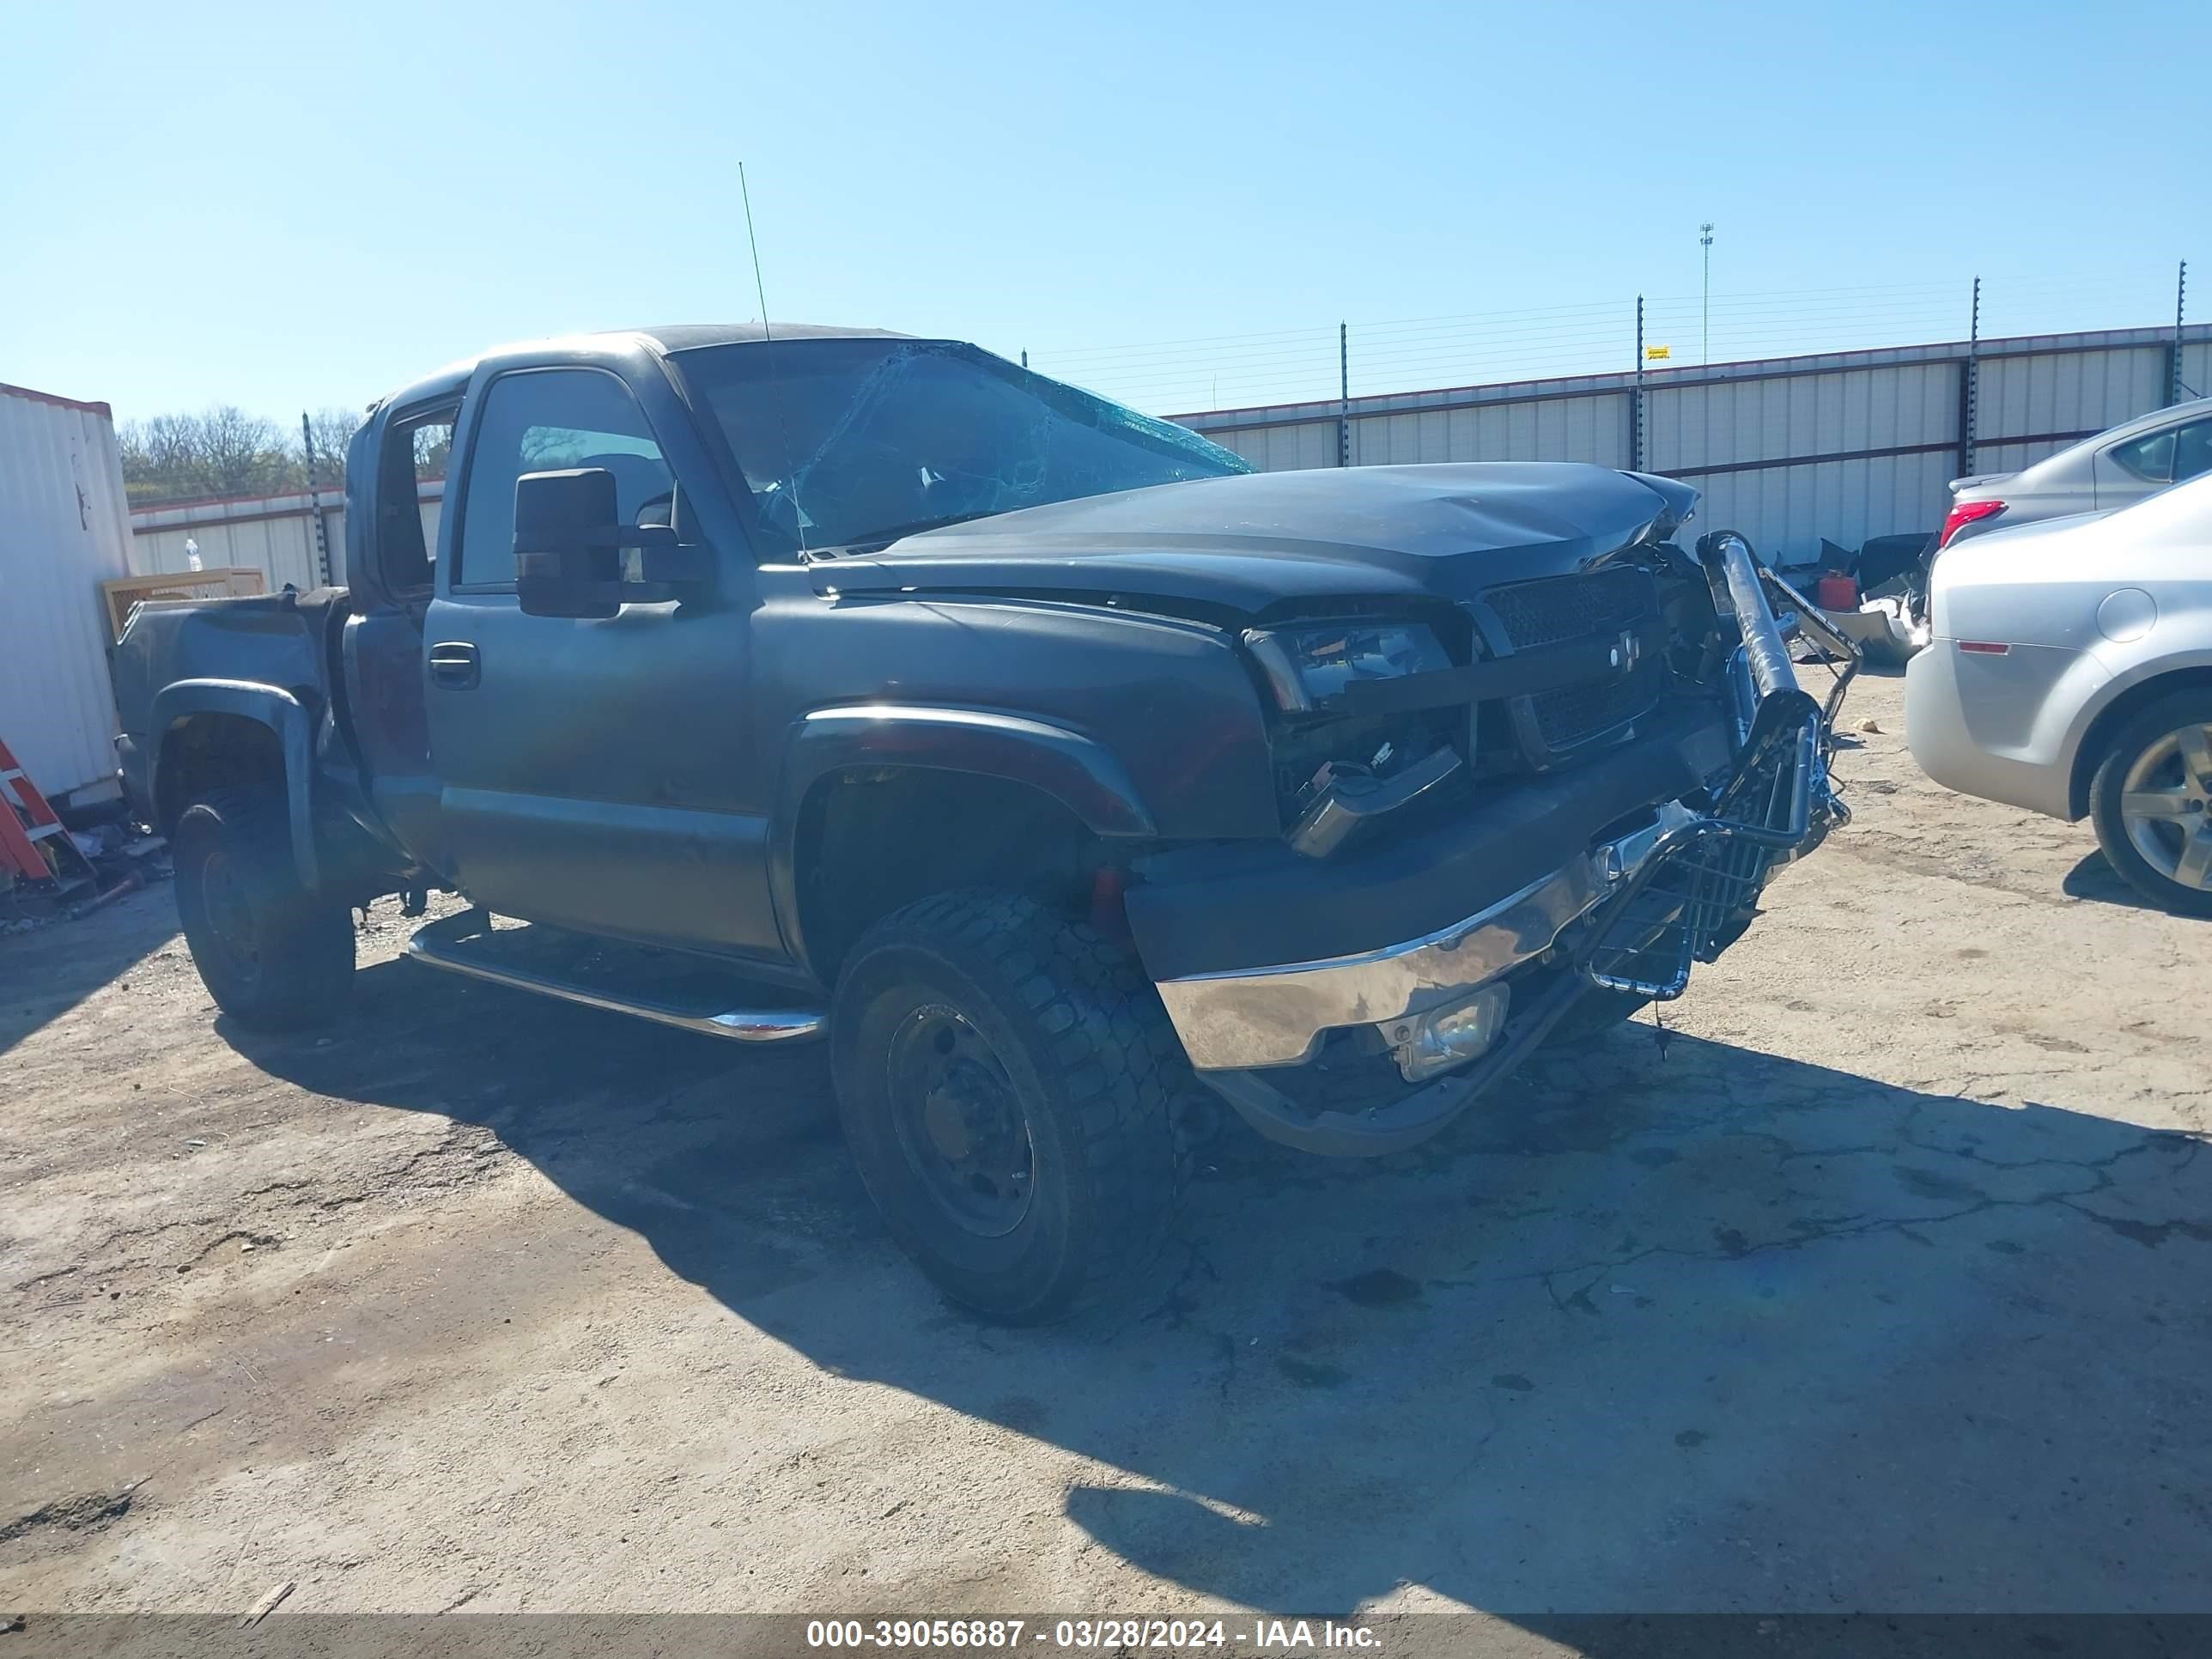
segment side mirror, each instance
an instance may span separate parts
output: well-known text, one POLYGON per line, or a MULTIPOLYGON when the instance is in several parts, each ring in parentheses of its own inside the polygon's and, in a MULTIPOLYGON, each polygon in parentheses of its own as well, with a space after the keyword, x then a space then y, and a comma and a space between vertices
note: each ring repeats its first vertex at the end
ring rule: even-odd
POLYGON ((526 473, 517 479, 514 507, 514 547, 520 608, 527 615, 603 619, 616 615, 623 603, 690 598, 710 587, 712 563, 708 549, 678 546, 677 531, 667 526, 628 526, 620 522, 615 476, 606 468, 591 467, 526 473), (640 550, 633 572, 625 573, 625 549, 640 550))

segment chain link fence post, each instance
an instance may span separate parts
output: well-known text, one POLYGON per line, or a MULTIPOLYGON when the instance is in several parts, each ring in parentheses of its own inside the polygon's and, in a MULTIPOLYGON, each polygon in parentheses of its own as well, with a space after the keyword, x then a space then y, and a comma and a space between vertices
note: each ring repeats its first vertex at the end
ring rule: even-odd
POLYGON ((1978 392, 1978 328, 1982 280, 1977 276, 1972 283, 1969 346, 1961 372, 1959 447, 1960 477, 1971 476, 1974 471, 1978 392))
POLYGON ((1632 392, 1630 446, 1630 471, 1644 471, 1645 446, 1644 361, 1645 338, 1645 297, 1639 294, 1636 300, 1634 381, 1632 392))
POLYGON ((2185 386, 2182 376, 2186 271, 2186 259, 2179 262, 2177 276, 2174 331, 2169 359, 2169 385, 2166 402, 2169 406, 2182 402, 2185 386))
POLYGON ((1338 427, 1340 468, 1352 465, 1349 414, 1348 366, 1348 323, 1340 322, 1340 412, 1338 427))

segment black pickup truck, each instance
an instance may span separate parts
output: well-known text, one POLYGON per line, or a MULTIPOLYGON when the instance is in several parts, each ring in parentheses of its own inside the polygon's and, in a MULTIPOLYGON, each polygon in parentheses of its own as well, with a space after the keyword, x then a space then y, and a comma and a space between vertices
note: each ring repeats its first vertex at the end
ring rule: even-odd
POLYGON ((1050 1318, 1146 1258, 1165 1229, 1201 1103, 1218 1096, 1265 1136, 1322 1153, 1386 1152, 1434 1134, 1561 1025, 1599 1024, 1669 994, 1744 929, 1771 867, 1809 848, 1843 816, 1826 770, 1836 704, 1800 690, 1783 641, 1786 618, 1820 624, 1732 533, 1677 544, 1697 494, 1671 480, 1573 463, 1396 466, 1263 474, 1205 439, 953 342, 833 328, 684 326, 574 337, 505 350, 431 374, 374 406, 349 453, 344 589, 141 607, 116 651, 122 770, 135 800, 173 839, 183 929, 209 991, 240 1024, 291 1028, 332 1015, 353 971, 353 908, 451 890, 472 907, 423 926, 409 948, 420 962, 750 1042, 828 1038, 842 1126, 867 1188, 899 1242, 953 1297, 1007 1321, 1050 1318), (418 502, 417 453, 445 441, 452 465, 434 529, 418 502), (588 940, 594 972, 551 968, 517 935, 588 940))

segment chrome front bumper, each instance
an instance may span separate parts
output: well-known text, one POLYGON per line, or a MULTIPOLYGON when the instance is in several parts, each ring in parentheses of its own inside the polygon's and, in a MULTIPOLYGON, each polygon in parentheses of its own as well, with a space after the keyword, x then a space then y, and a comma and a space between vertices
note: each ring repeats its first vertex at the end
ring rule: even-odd
POLYGON ((1857 653, 1796 592, 1758 568, 1741 538, 1725 532, 1699 543, 1717 601, 1742 640, 1730 670, 1739 722, 1735 769, 1702 811, 1680 801, 1655 805, 1653 822, 1633 834, 1582 850, 1550 874, 1476 914, 1417 939, 1340 957, 1165 980, 1156 986, 1194 1068, 1262 1132, 1288 1143, 1328 1152, 1384 1151, 1425 1139, 1528 1054, 1589 984, 1658 999, 1679 994, 1694 961, 1711 959, 1741 931, 1771 866, 1802 855, 1848 817, 1827 776, 1830 731, 1857 653), (1309 1062, 1330 1032, 1371 1025, 1385 1048, 1405 1042, 1412 1023, 1547 956, 1562 972, 1540 969, 1546 982, 1479 1061, 1422 1086, 1387 1111, 1305 1116, 1255 1073, 1309 1062), (1825 706, 1799 689, 1770 596, 1846 665, 1825 706))
POLYGON ((1648 828, 1601 846, 1472 916, 1419 939, 1373 951, 1323 960, 1158 981, 1157 988, 1194 1067, 1200 1071, 1263 1068, 1304 1064, 1329 1030, 1373 1024, 1387 1044, 1400 1040, 1391 1027, 1456 1001, 1551 949, 1563 932, 1639 867, 1666 830, 1690 815, 1672 807, 1648 828))

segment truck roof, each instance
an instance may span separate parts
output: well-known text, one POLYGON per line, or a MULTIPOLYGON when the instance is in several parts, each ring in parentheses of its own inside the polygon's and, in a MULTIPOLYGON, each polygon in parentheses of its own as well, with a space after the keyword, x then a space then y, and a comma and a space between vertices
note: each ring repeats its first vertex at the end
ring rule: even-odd
POLYGON ((750 321, 738 324, 672 324, 592 331, 510 343, 445 365, 379 398, 370 410, 394 404, 410 404, 461 388, 486 356, 541 350, 546 357, 556 359, 565 349, 620 339, 644 340, 665 353, 770 339, 830 338, 909 338, 914 337, 884 329, 832 325, 775 322, 767 326, 750 321))

